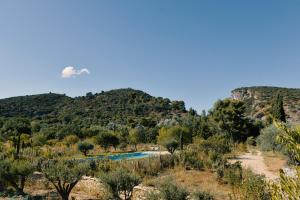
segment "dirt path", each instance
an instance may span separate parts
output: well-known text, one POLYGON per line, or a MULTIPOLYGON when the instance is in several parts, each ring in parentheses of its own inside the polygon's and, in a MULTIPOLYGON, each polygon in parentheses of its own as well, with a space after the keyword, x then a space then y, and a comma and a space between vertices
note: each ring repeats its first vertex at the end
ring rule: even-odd
POLYGON ((265 175, 266 178, 270 180, 274 180, 279 177, 278 176, 278 175, 273 172, 269 171, 264 161, 264 159, 261 152, 256 150, 256 151, 248 153, 246 153, 237 157, 238 158, 231 160, 234 161, 239 161, 241 162, 243 167, 251 169, 254 173, 258 174, 265 175))

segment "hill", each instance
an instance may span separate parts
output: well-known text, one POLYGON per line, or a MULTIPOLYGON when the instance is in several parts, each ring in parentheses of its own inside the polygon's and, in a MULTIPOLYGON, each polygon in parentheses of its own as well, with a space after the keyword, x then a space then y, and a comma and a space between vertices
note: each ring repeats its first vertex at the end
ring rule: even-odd
POLYGON ((287 121, 294 123, 300 123, 300 89, 292 88, 271 87, 265 86, 257 86, 255 87, 246 87, 238 88, 232 91, 232 98, 242 100, 245 102, 247 110, 248 115, 254 118, 263 119, 265 118, 269 111, 270 105, 274 95, 278 94, 282 95, 284 104, 284 108, 287 115, 287 121))
POLYGON ((185 106, 183 101, 170 101, 169 99, 160 97, 154 97, 142 91, 126 88, 128 89, 118 89, 94 94, 88 93, 84 96, 72 98, 62 94, 56 94, 52 93, 35 95, 31 95, 1 99, 0 102, 0 116, 5 117, 27 117, 33 120, 40 120, 38 119, 48 120, 47 122, 54 123, 59 120, 64 121, 68 123, 73 122, 77 124, 82 124, 77 122, 81 122, 87 124, 92 124, 105 125, 111 122, 122 124, 135 124, 144 123, 149 126, 153 123, 157 123, 162 119, 171 117, 174 115, 186 113, 185 106))

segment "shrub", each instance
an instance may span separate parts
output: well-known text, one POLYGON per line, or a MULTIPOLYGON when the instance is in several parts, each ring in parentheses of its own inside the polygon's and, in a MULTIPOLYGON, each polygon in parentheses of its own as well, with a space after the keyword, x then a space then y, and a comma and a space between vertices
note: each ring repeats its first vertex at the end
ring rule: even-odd
POLYGON ((172 180, 168 180, 161 184, 159 189, 162 199, 167 200, 186 200, 189 194, 186 189, 181 186, 178 185, 172 182, 170 181, 172 180))
POLYGON ((65 137, 63 141, 67 146, 69 146, 75 144, 79 141, 79 137, 75 135, 69 135, 65 137))
POLYGON ((270 125, 262 130, 256 141, 261 150, 266 151, 283 151, 283 146, 276 141, 276 138, 279 133, 282 132, 273 125, 270 125))
POLYGON ((224 174, 224 179, 229 185, 233 187, 236 186, 240 185, 242 181, 243 176, 243 170, 240 162, 237 162, 233 164, 229 164, 225 167, 224 174))
POLYGON ((107 174, 101 176, 100 178, 105 185, 109 192, 112 194, 114 199, 119 199, 123 195, 125 200, 127 200, 131 199, 132 195, 133 188, 138 185, 141 181, 139 177, 133 174, 132 174, 128 171, 127 170, 118 168, 114 171, 112 171, 107 174))
POLYGON ((86 157, 88 152, 88 151, 94 149, 94 148, 93 144, 86 142, 79 142, 77 146, 78 150, 82 152, 86 157))
POLYGON ((232 146, 229 139, 224 135, 215 135, 210 137, 206 140, 203 140, 200 144, 200 150, 202 151, 206 154, 213 151, 219 154, 223 154, 228 153, 231 151, 231 146, 232 146))
POLYGON ((31 139, 32 143, 32 146, 42 146, 47 143, 47 139, 45 135, 42 133, 36 133, 38 134, 34 134, 31 139))
POLYGON ((256 146, 256 141, 253 136, 251 136, 247 138, 246 143, 246 144, 254 146, 255 144, 256 146))
POLYGON ((189 150, 186 150, 181 152, 180 157, 181 162, 187 170, 188 169, 190 168, 195 169, 202 170, 204 166, 204 164, 202 160, 198 159, 197 152, 189 150))
POLYGON ((239 190, 241 190, 237 196, 237 192, 232 194, 236 197, 239 195, 238 199, 245 200, 271 200, 271 194, 264 176, 259 175, 255 174, 248 170, 243 173, 243 180, 241 183, 239 190))
POLYGON ((202 191, 195 191, 197 192, 193 193, 192 198, 193 196, 193 200, 214 200, 214 198, 210 193, 202 191))

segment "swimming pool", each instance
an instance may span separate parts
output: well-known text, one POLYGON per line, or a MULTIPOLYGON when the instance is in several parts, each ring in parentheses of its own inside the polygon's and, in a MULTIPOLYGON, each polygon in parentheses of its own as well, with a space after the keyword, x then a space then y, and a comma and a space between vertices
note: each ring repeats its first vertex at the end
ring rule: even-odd
POLYGON ((87 158, 88 160, 92 160, 103 159, 108 158, 109 160, 118 161, 122 160, 137 159, 145 158, 153 156, 153 153, 149 152, 135 152, 133 153, 124 153, 116 154, 105 156, 104 155, 92 157, 87 158))

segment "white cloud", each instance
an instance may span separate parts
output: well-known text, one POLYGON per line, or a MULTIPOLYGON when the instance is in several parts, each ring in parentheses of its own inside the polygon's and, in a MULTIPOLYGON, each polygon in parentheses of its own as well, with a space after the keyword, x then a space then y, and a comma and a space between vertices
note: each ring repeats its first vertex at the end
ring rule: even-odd
POLYGON ((63 69, 61 74, 62 78, 68 78, 75 77, 79 75, 86 74, 90 74, 89 70, 86 68, 78 69, 78 70, 76 69, 72 66, 68 66, 63 69))

